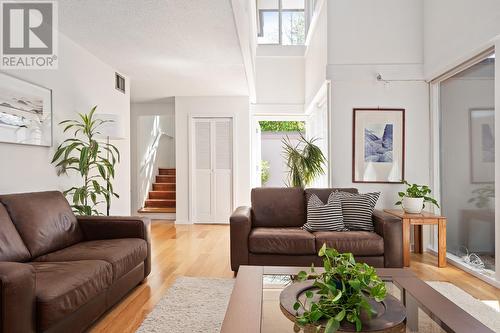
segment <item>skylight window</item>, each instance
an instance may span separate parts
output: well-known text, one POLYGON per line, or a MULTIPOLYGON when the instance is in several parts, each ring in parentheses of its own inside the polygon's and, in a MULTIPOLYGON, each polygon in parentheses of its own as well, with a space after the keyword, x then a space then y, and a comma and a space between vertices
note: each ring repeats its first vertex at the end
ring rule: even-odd
POLYGON ((258 44, 303 45, 305 41, 306 29, 305 0, 257 0, 258 16, 258 44))

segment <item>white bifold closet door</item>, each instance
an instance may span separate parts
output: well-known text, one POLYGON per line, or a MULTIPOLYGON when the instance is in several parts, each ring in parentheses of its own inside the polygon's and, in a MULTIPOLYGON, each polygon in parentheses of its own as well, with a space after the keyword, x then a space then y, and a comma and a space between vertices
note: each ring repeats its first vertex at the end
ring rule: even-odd
POLYGON ((193 222, 198 223, 229 223, 229 218, 233 208, 233 183, 232 185, 233 172, 232 168, 233 164, 232 122, 231 118, 192 118, 193 123, 192 126, 192 156, 193 158, 191 179, 193 183, 192 190, 192 205, 193 222))

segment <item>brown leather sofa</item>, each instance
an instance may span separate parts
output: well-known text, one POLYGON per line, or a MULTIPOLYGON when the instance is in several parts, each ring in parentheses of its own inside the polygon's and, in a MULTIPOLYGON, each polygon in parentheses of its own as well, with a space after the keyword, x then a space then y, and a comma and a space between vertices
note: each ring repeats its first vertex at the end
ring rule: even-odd
POLYGON ((314 193, 325 203, 330 193, 334 190, 357 193, 357 189, 352 188, 334 189, 264 188, 254 188, 251 194, 252 207, 240 207, 236 209, 230 218, 231 269, 236 273, 240 265, 285 266, 299 266, 322 265, 322 261, 317 255, 318 250, 325 243, 341 252, 352 252, 356 259, 376 267, 403 267, 402 246, 402 225, 400 220, 381 211, 374 210, 373 219, 375 232, 358 231, 336 232, 327 231, 310 233, 300 228, 306 223, 306 198, 309 193, 314 193))
POLYGON ((109 308, 147 277, 151 270, 150 226, 148 221, 141 218, 127 217, 76 217, 61 192, 40 192, 22 194, 0 195, 0 333, 24 332, 82 332, 87 328, 109 308))

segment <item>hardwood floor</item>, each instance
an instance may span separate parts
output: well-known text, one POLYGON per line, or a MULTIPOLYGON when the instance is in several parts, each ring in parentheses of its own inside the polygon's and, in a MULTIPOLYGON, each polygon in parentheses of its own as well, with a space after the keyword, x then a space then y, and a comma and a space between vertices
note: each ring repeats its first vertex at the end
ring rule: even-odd
MULTIPOLYGON (((229 226, 223 225, 175 225, 171 222, 157 221, 152 223, 152 271, 146 282, 140 285, 116 306, 112 309, 92 328, 91 333, 120 333, 135 332, 143 320, 178 276, 186 276, 221 277, 232 278, 233 274, 230 268, 229 243, 229 226)), ((411 263, 411 268, 422 280, 445 281, 453 283, 477 298, 483 300, 495 300, 500 301, 500 290, 495 288, 472 276, 450 265, 445 268, 437 268, 437 258, 429 254, 412 254, 411 263)))

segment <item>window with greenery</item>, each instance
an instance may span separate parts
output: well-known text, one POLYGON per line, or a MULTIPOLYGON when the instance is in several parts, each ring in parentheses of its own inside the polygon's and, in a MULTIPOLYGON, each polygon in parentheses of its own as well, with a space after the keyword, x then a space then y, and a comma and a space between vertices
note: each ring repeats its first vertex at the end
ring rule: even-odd
POLYGON ((301 121, 261 121, 259 122, 262 132, 305 132, 305 122, 301 121))
POLYGON ((306 29, 305 0, 257 0, 258 10, 258 44, 301 45, 305 44, 306 29))

